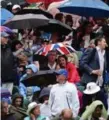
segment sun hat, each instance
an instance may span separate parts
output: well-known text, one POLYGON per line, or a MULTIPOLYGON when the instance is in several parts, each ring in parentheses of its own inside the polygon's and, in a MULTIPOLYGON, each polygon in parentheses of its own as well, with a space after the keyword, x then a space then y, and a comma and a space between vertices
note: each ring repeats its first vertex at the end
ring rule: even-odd
POLYGON ((14 6, 13 4, 12 10, 14 10, 18 8, 21 9, 20 5, 15 4, 14 6))
POLYGON ((93 94, 94 94, 100 91, 100 87, 95 83, 93 82, 91 82, 87 84, 86 89, 82 92, 85 94, 90 94, 88 95, 93 94))
POLYGON ((54 72, 56 75, 65 75, 63 76, 68 77, 68 71, 65 69, 60 69, 54 72))
POLYGON ((27 113, 29 115, 31 111, 32 110, 39 105, 35 102, 31 102, 28 106, 27 113))

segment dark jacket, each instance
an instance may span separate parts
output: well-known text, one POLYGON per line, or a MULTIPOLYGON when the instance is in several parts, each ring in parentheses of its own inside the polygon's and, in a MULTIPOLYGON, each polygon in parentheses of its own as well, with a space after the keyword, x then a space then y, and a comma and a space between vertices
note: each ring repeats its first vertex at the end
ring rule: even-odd
MULTIPOLYGON (((80 61, 80 68, 81 68, 83 72, 82 81, 81 79, 82 83, 88 84, 86 83, 92 82, 96 82, 98 76, 93 74, 91 74, 92 70, 96 70, 100 69, 99 58, 98 53, 96 49, 97 48, 90 48, 86 50, 83 55, 80 61)), ((106 59, 106 55, 104 57, 105 61, 104 68, 104 72, 106 69, 107 64, 106 59)))
POLYGON ((10 114, 3 116, 1 116, 1 120, 16 120, 16 119, 13 115, 13 113, 10 113, 10 114))
POLYGON ((9 46, 7 45, 3 46, 2 44, 1 47, 1 75, 2 83, 11 82, 16 83, 17 79, 17 73, 14 61, 14 57, 9 46))

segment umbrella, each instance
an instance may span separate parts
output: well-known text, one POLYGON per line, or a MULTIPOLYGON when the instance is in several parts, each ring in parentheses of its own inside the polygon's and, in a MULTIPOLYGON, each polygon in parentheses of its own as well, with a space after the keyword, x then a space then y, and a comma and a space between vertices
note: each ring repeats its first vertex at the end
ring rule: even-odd
POLYGON ((101 17, 99 18, 104 17, 109 17, 109 6, 100 0, 70 0, 66 2, 64 2, 64 3, 60 5, 59 10, 62 12, 64 12, 76 14, 81 16, 90 17, 90 16, 97 17, 101 17))
POLYGON ((42 2, 44 3, 46 8, 49 7, 47 6, 53 2, 57 2, 62 0, 25 0, 29 3, 33 3, 42 2))
POLYGON ((39 9, 24 9, 16 13, 17 15, 20 14, 18 15, 31 13, 34 14, 41 14, 47 17, 48 18, 53 18, 53 16, 49 13, 43 10, 39 9))
POLYGON ((49 51, 54 50, 55 50, 60 54, 69 54, 73 52, 75 52, 75 51, 72 47, 68 45, 64 45, 63 43, 55 43, 57 44, 52 44, 46 45, 46 46, 39 49, 35 54, 43 55, 46 56, 47 55, 49 51))
POLYGON ((59 21, 54 19, 50 19, 49 24, 44 26, 39 27, 39 30, 43 30, 43 31, 52 33, 60 31, 58 32, 64 35, 68 35, 72 30, 72 28, 65 24, 59 21))
POLYGON ((25 14, 23 15, 15 15, 11 20, 6 22, 4 25, 10 28, 15 29, 20 29, 33 28, 41 26, 48 24, 49 20, 48 18, 43 15, 29 14, 25 14))
POLYGON ((11 94, 7 88, 1 88, 0 90, 1 98, 7 98, 11 96, 11 94))
POLYGON ((11 34, 15 33, 9 28, 4 26, 0 26, 0 32, 5 32, 11 34))
POLYGON ((11 19, 14 15, 9 11, 3 8, 1 8, 1 25, 3 25, 7 20, 11 19))
POLYGON ((39 71, 39 72, 32 75, 26 78, 22 81, 21 82, 26 86, 37 86, 41 87, 42 86, 46 86, 50 84, 55 84, 56 82, 56 77, 54 73, 54 70, 47 70, 43 71, 39 71))

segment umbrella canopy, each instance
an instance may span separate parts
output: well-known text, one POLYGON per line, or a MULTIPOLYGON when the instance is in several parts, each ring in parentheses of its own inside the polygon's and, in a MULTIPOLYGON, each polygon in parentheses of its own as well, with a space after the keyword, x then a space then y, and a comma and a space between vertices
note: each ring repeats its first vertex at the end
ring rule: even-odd
POLYGON ((49 13, 43 10, 39 9, 24 9, 16 13, 18 15, 31 13, 34 14, 41 14, 47 17, 48 18, 53 18, 53 16, 49 13))
POLYGON ((72 48, 72 47, 68 45, 64 45, 63 43, 55 43, 57 44, 52 44, 46 45, 46 46, 39 49, 35 54, 37 54, 46 56, 47 55, 49 51, 54 50, 55 50, 60 54, 71 54, 69 53, 75 52, 74 48, 72 48))
POLYGON ((97 17, 101 17, 99 18, 104 17, 109 17, 109 6, 102 1, 100 0, 68 0, 68 1, 63 3, 63 4, 60 5, 59 10, 62 12, 64 12, 76 14, 81 16, 90 17, 90 16, 97 17))
POLYGON ((37 27, 42 26, 48 24, 49 20, 48 18, 43 15, 29 14, 26 14, 22 15, 15 15, 11 20, 6 22, 4 25, 10 28, 15 29, 23 29, 30 28, 28 29, 37 27))
POLYGON ((1 98, 7 98, 11 96, 11 94, 8 89, 4 88, 1 88, 0 90, 1 98))
POLYGON ((0 32, 5 32, 10 34, 15 33, 9 28, 4 26, 0 26, 0 32))
POLYGON ((44 26, 39 27, 39 30, 43 30, 43 31, 52 33, 60 31, 58 32, 64 35, 68 35, 72 30, 72 28, 65 24, 59 21, 54 19, 50 19, 49 24, 44 26))
POLYGON ((62 0, 25 0, 29 3, 33 3, 42 2, 44 3, 46 8, 49 7, 47 6, 53 2, 57 2, 62 0))
POLYGON ((24 83, 25 86, 40 86, 38 87, 46 86, 50 84, 55 84, 56 82, 56 77, 54 73, 54 70, 46 70, 44 71, 39 71, 39 72, 34 74, 29 77, 26 78, 22 81, 20 82, 24 83))
POLYGON ((14 15, 9 11, 3 8, 1 8, 1 25, 3 25, 7 20, 11 19, 14 15))

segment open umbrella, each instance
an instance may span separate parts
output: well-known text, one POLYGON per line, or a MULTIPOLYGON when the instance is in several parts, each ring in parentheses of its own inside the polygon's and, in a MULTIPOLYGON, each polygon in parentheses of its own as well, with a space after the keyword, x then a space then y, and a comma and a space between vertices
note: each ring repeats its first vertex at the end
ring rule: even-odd
POLYGON ((1 8, 1 16, 0 21, 1 19, 1 25, 3 25, 7 20, 11 19, 14 15, 9 11, 3 8, 1 8))
POLYGON ((71 32, 72 28, 65 24, 59 21, 54 19, 50 19, 49 24, 44 26, 39 27, 39 30, 43 30, 45 32, 50 32, 51 33, 58 32, 64 35, 67 35, 71 32))
POLYGON ((49 51, 54 50, 55 50, 60 54, 66 54, 66 55, 76 51, 74 49, 73 47, 72 49, 72 47, 68 45, 64 45, 63 43, 57 43, 55 44, 50 44, 43 47, 38 50, 35 54, 43 55, 46 56, 47 55, 49 51))
POLYGON ((22 81, 21 82, 26 86, 40 86, 38 87, 46 86, 50 84, 55 84, 56 82, 56 77, 54 73, 54 70, 46 70, 44 71, 39 71, 39 72, 32 75, 26 78, 22 81))
POLYGON ((24 9, 16 13, 18 15, 31 13, 34 14, 41 14, 47 17, 48 18, 53 18, 53 16, 49 13, 43 10, 39 9, 24 9))
POLYGON ((29 3, 33 3, 42 2, 44 3, 46 8, 49 7, 47 6, 53 2, 56 2, 61 1, 63 0, 25 0, 29 3))
POLYGON ((15 33, 9 28, 4 26, 0 26, 0 32, 5 32, 11 34, 15 33))
POLYGON ((48 24, 49 20, 48 18, 43 15, 31 14, 26 14, 22 15, 15 15, 11 20, 6 22, 4 25, 10 28, 15 29, 23 29, 30 28, 28 29, 37 27, 42 26, 48 24))
POLYGON ((59 10, 62 12, 64 12, 76 14, 81 16, 90 17, 90 16, 97 17, 101 17, 99 18, 104 17, 109 17, 109 6, 102 1, 100 0, 68 0, 68 1, 63 3, 63 4, 60 5, 59 10))

